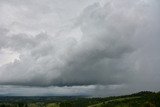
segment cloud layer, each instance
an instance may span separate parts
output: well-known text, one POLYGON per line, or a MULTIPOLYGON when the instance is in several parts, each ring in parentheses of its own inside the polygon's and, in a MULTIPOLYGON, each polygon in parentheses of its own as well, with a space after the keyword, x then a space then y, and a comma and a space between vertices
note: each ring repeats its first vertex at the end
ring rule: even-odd
MULTIPOLYGON (((40 87, 57 86, 62 88, 66 86, 73 87, 95 86, 92 94, 96 95, 97 90, 105 90, 116 89, 121 93, 122 88, 126 87, 126 92, 140 90, 157 90, 160 88, 152 83, 159 83, 158 75, 160 75, 159 70, 160 59, 159 56, 159 45, 158 40, 160 40, 159 33, 159 15, 158 11, 159 7, 158 1, 145 0, 136 0, 132 1, 128 0, 120 1, 115 1, 117 0, 98 2, 82 1, 81 6, 77 7, 75 11, 71 9, 64 10, 73 3, 78 4, 78 1, 67 2, 68 6, 63 8, 57 7, 51 7, 48 3, 52 2, 48 0, 46 4, 43 4, 44 1, 39 2, 37 8, 33 7, 37 2, 20 2, 21 11, 16 9, 17 2, 5 1, 1 0, 2 7, 0 9, 5 14, 4 18, 9 15, 13 16, 7 18, 5 23, 3 18, 1 19, 0 36, 0 50, 17 54, 13 56, 12 60, 9 64, 7 60, 5 64, 0 66, 0 85, 13 85, 40 87), (71 14, 67 16, 66 11, 71 14), (75 14, 77 10, 80 14, 75 14), (36 12, 37 10, 38 14, 34 16, 36 12), (8 12, 3 10, 8 9, 8 12), (151 84, 146 85, 147 82, 151 84), (20 17, 21 14, 24 17, 20 17), (152 81, 151 78, 155 78, 152 81)), ((64 6, 61 3, 55 0, 54 2, 59 3, 60 6, 64 6)), ((64 4, 66 0, 62 0, 64 4)), ((1 58, 4 55, 0 55, 1 58)), ((99 93, 97 94, 101 95, 103 94, 99 93)), ((114 93, 118 93, 118 91, 114 93)))

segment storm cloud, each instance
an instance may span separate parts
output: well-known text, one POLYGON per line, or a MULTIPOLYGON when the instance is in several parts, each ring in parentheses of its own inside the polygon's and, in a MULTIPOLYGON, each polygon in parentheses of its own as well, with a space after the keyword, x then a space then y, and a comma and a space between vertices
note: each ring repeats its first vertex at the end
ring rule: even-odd
MULTIPOLYGON (((41 95, 46 93, 48 95, 45 90, 52 89, 56 92, 56 89, 62 88, 62 94, 68 93, 69 94, 82 94, 87 93, 92 90, 89 94, 97 96, 101 96, 119 94, 141 90, 150 90, 157 91, 160 87, 156 85, 160 80, 158 77, 160 76, 159 69, 160 60, 159 55, 160 51, 159 46, 160 34, 159 25, 159 2, 156 0, 133 0, 135 1, 128 0, 118 1, 114 0, 100 1, 87 1, 83 0, 79 1, 72 1, 67 2, 63 0, 61 2, 56 0, 52 1, 48 0, 45 2, 42 0, 40 2, 32 1, 19 1, 11 2, 10 0, 6 1, 1 0, 0 3, 0 11, 5 14, 0 19, 0 59, 5 56, 0 63, 0 84, 6 88, 8 86, 14 91, 16 89, 24 90, 34 90, 41 89, 41 95), (78 88, 84 90, 74 93, 70 93, 73 91, 66 91, 76 89, 78 88), (64 7, 64 3, 68 3, 64 7), (7 56, 11 58, 7 60, 7 56)), ((19 95, 25 95, 20 91, 19 95)), ((19 92, 12 92, 15 94, 19 92)), ((53 94, 53 91, 49 92, 53 94)), ((31 94, 30 91, 27 92, 31 94)))

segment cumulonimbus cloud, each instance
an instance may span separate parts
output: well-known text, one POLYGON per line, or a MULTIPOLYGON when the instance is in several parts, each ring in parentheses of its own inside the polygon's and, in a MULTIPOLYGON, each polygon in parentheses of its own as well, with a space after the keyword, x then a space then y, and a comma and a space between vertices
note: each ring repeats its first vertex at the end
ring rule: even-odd
POLYGON ((20 53, 19 60, 15 60, 14 63, 10 63, 2 66, 0 69, 0 84, 5 85, 15 85, 38 86, 49 86, 53 85, 58 86, 65 86, 88 85, 113 85, 124 84, 134 81, 133 75, 137 75, 137 65, 138 61, 136 60, 138 53, 136 53, 139 48, 136 43, 140 38, 144 38, 148 36, 140 35, 144 33, 143 28, 149 21, 152 16, 146 12, 150 12, 152 6, 143 1, 137 0, 133 1, 125 0, 123 2, 114 0, 114 1, 109 2, 103 6, 98 3, 89 6, 83 10, 79 16, 75 19, 72 27, 71 32, 76 30, 81 33, 79 35, 72 33, 72 35, 67 35, 63 34, 59 36, 52 36, 48 34, 44 33, 39 34, 34 36, 30 36, 25 34, 20 34, 10 35, 6 29, 0 29, 1 36, 0 43, 0 48, 6 48, 20 53))

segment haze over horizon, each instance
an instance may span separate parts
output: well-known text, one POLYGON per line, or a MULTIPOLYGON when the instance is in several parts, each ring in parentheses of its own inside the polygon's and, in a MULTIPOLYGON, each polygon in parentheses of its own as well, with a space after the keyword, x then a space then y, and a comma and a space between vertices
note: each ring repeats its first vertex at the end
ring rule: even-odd
POLYGON ((0 11, 1 15, 0 20, 0 95, 26 96, 65 95, 78 95, 101 96, 119 95, 137 92, 140 91, 160 91, 160 41, 160 0, 13 0, 0 0, 0 11))

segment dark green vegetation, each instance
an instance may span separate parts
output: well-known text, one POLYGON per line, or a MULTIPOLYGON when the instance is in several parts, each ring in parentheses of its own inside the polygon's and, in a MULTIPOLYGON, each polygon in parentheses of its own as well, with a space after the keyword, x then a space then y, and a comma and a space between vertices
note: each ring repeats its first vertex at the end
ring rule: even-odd
POLYGON ((143 92, 136 93, 131 95, 120 96, 116 97, 97 98, 74 97, 0 97, 0 107, 160 107, 160 92, 156 93, 147 91, 143 91, 143 92))

